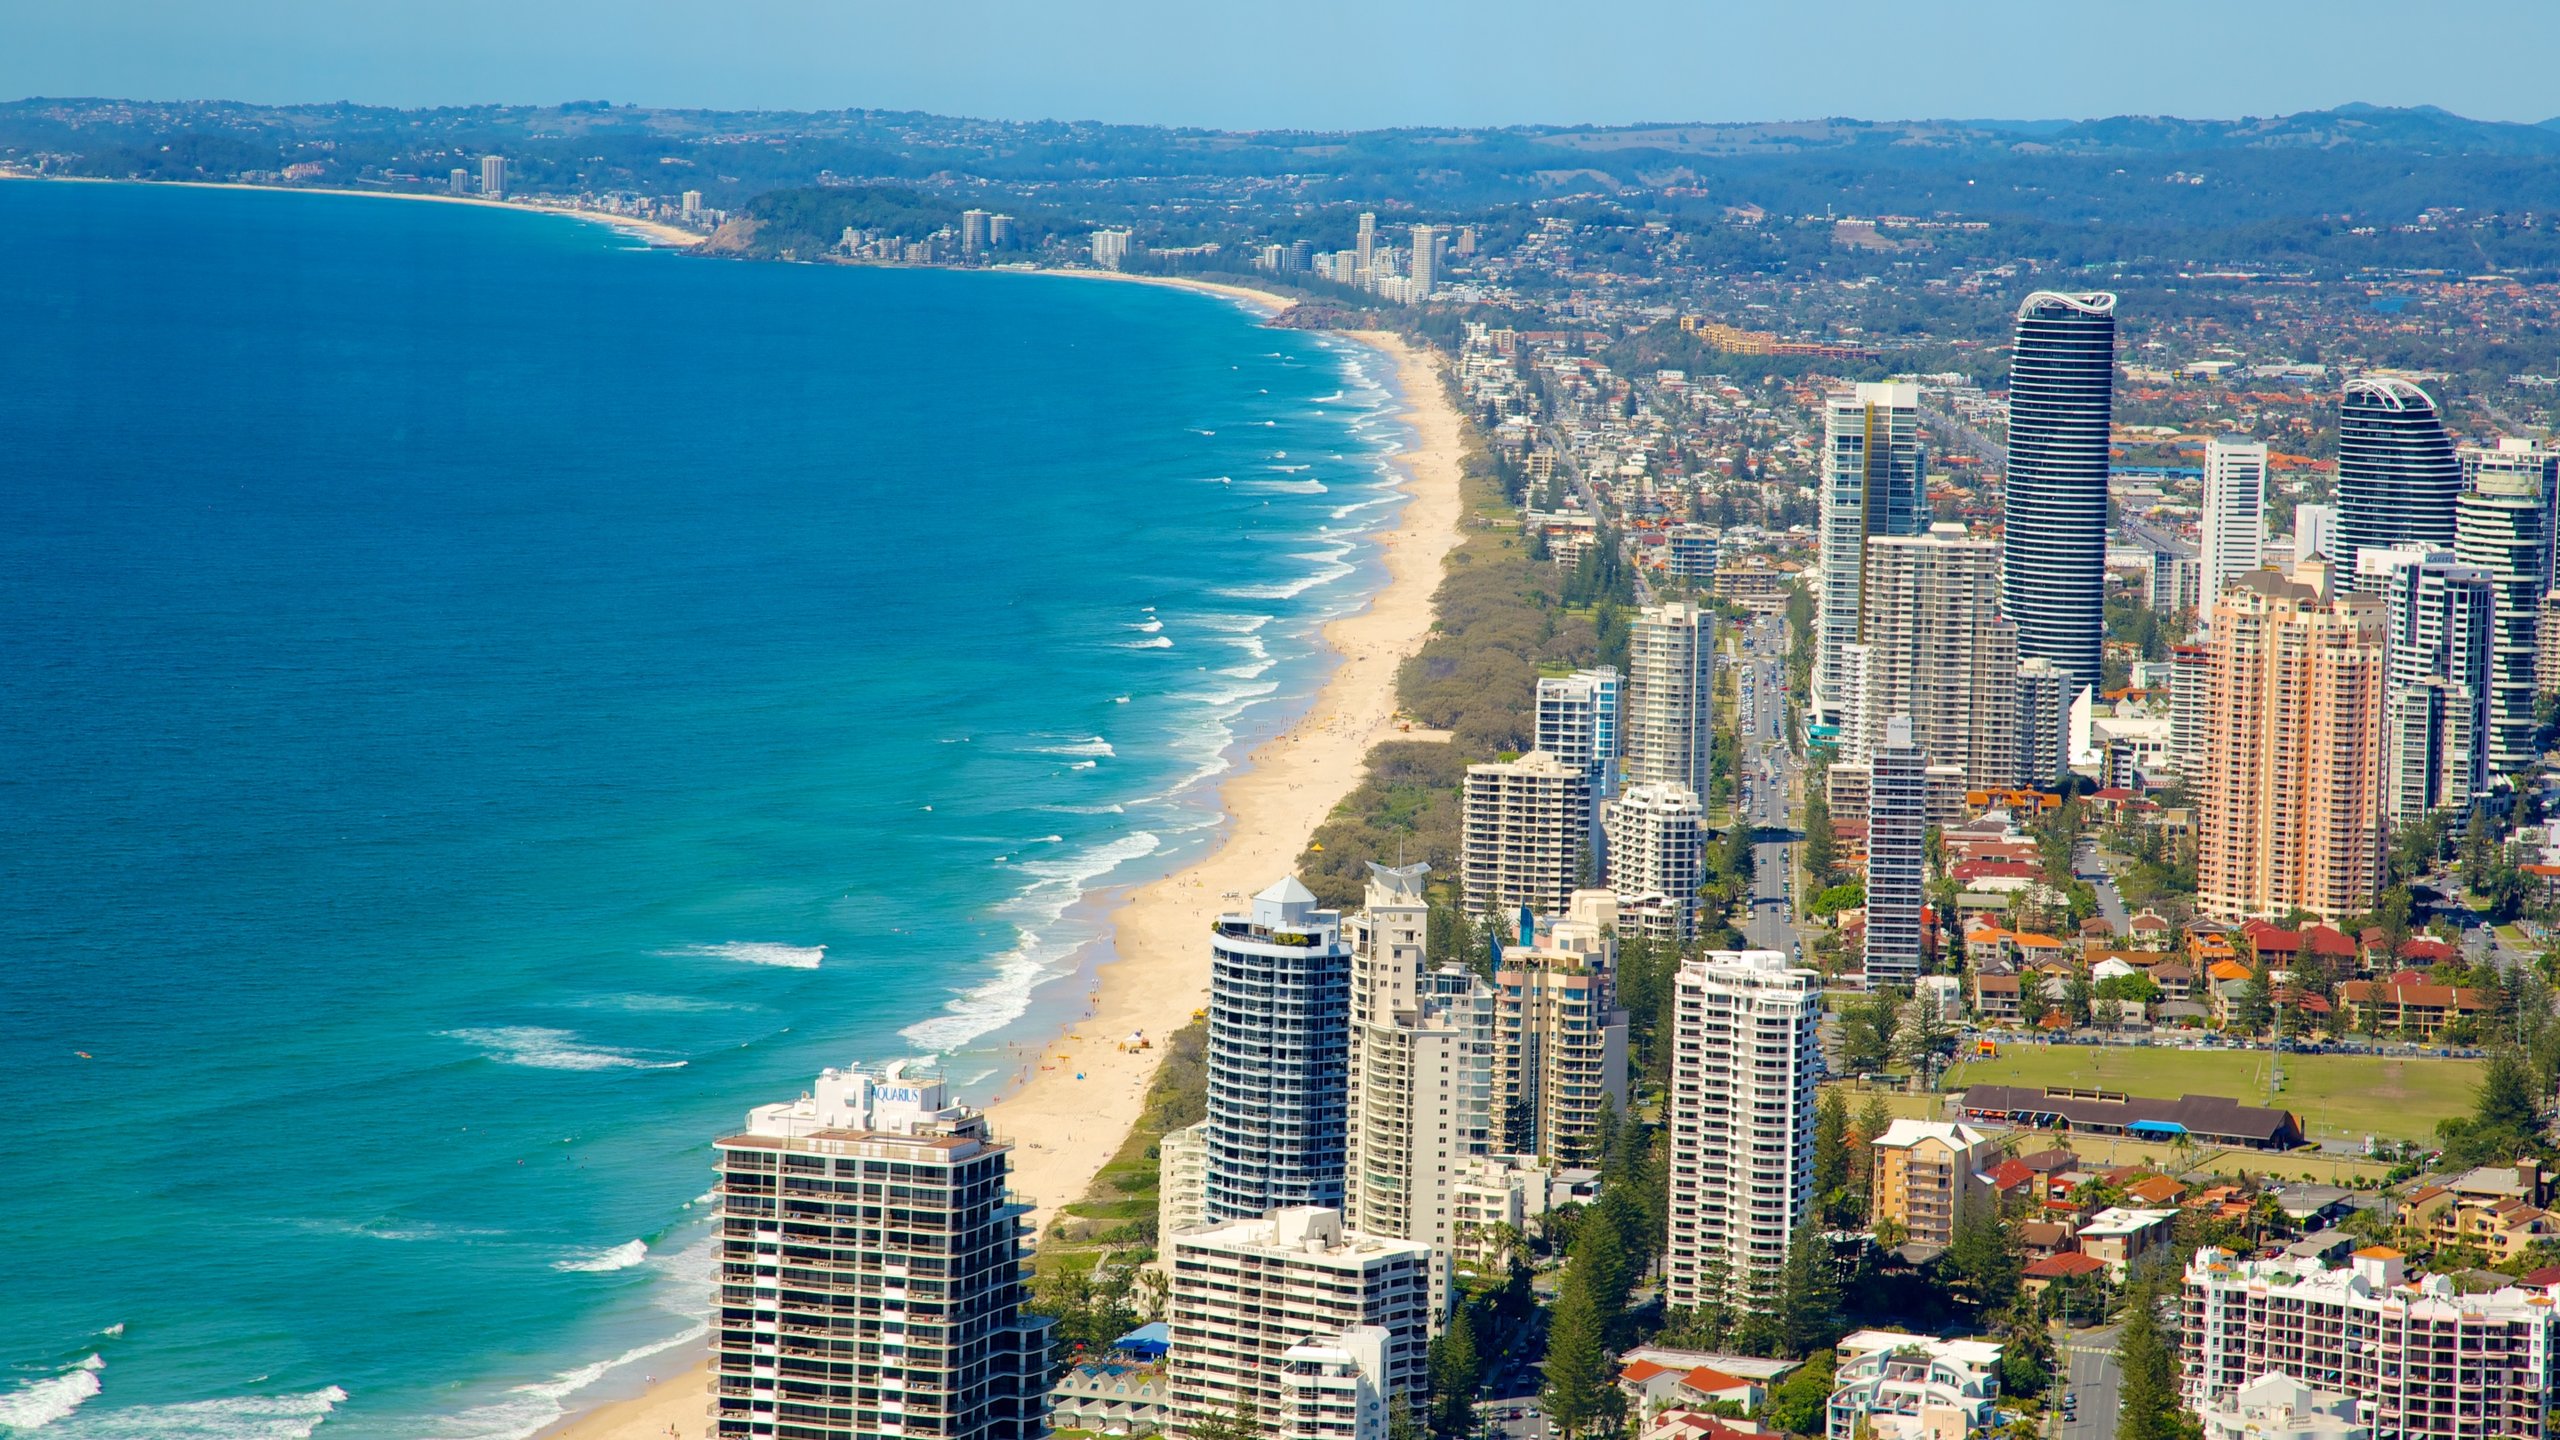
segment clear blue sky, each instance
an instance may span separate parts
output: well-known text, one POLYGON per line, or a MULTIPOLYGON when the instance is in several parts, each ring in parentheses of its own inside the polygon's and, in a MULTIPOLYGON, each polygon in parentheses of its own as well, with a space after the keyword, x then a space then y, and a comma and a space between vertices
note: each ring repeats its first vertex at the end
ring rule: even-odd
POLYGON ((2289 0, 1895 0, 1543 0, 1263 0, 888 0, 12 0, 0 5, 0 97, 63 95, 428 104, 582 99, 730 108, 885 107, 1016 119, 1071 118, 1243 128, 1770 119, 2270 114, 2353 102, 2438 105, 2479 118, 2540 121, 2560 111, 2546 62, 2560 51, 2560 4, 2550 0, 2289 0))

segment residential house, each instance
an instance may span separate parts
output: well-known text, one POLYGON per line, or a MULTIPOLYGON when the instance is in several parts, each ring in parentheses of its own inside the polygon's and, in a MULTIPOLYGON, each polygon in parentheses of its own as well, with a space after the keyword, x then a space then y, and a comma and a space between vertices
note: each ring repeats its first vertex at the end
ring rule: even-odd
POLYGON ((2124 1284, 2134 1270, 2171 1251, 2176 1211, 2111 1207, 2096 1214, 2077 1232, 2080 1251, 2103 1263, 2112 1282, 2124 1284))

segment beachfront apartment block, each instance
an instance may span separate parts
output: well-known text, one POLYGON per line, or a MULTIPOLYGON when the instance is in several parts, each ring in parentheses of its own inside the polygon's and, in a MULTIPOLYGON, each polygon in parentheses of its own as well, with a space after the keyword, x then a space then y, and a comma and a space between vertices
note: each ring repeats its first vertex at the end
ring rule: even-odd
POLYGON ((1494 977, 1494 1120, 1505 1152, 1532 1153, 1553 1161, 1583 1163, 1595 1158, 1604 1104, 1626 1112, 1628 1019, 1616 1003, 1614 980, 1618 918, 1614 895, 1604 890, 1576 891, 1564 917, 1551 922, 1542 937, 1532 930, 1504 947, 1494 977))
POLYGON ((1543 751, 1533 751, 1513 761, 1469 765, 1463 790, 1461 859, 1464 902, 1471 914, 1495 914, 1521 909, 1542 913, 1560 912, 1591 870, 1592 781, 1589 770, 1566 764, 1543 751))
POLYGON ((1815 1031, 1820 1008, 1820 978, 1774 951, 1711 951, 1683 963, 1675 978, 1674 1048, 1669 1102, 1671 1199, 1665 1297, 1673 1307, 1694 1307, 1722 1297, 1746 1308, 1766 1303, 1784 1264, 1792 1232, 1810 1207, 1816 1086, 1822 1066, 1815 1031))
POLYGON ((1881 741, 1870 758, 1867 803, 1867 868, 1863 971, 1867 988, 1911 984, 1919 978, 1925 963, 1926 837, 1929 821, 1925 753, 1914 743, 1910 716, 1897 716, 1888 721, 1881 741))
POLYGON ((1876 1440, 1959 1440, 1996 1429, 2002 1344, 1988 1340, 1935 1338, 1894 1331, 1860 1330, 1838 1342, 1838 1367, 1826 1409, 1826 1440, 1852 1440, 1863 1435, 1876 1440))
POLYGON ((1379 1326, 1357 1326, 1333 1336, 1301 1343, 1285 1353, 1284 1407, 1272 1428, 1274 1440, 1385 1440, 1391 1431, 1390 1396, 1386 1388, 1387 1352, 1395 1337, 1379 1326))
POLYGON ((1207 1180, 1208 1162, 1204 1121, 1165 1132, 1158 1141, 1159 1182, 1158 1223, 1160 1237, 1207 1224, 1207 1180))
POLYGON ((1841 647, 1862 641, 1865 612, 1862 602, 1870 539, 1914 533, 1924 520, 1923 453, 1916 383, 1859 383, 1852 392, 1832 395, 1826 401, 1820 489, 1819 567, 1816 576, 1816 653, 1811 710, 1819 723, 1838 724, 1841 647))
POLYGON ((1346 1145, 1351 949, 1338 912, 1318 908, 1314 895, 1294 877, 1286 877, 1253 898, 1246 912, 1220 916, 1214 923, 1208 1016, 1204 1212, 1209 1223, 1253 1218, 1283 1206, 1338 1207, 1342 1202, 1346 1145))
POLYGON ((2369 1408, 2375 1434, 2418 1440, 2541 1440, 2554 1379, 2554 1318, 2560 1287, 2509 1286, 2485 1293, 2462 1293, 2448 1276, 2409 1278, 2401 1253, 2381 1246, 2358 1250, 2344 1267, 2298 1259, 2246 1260, 2207 1246, 2187 1265, 2180 1302, 2181 1388, 2188 1409, 2210 1413, 2271 1372, 2329 1392, 2353 1395, 2369 1408))
POLYGON ((1629 632, 1629 679, 1623 743, 1632 782, 1680 785, 1702 795, 1709 791, 1713 717, 1715 626, 1713 614, 1694 604, 1675 602, 1640 608, 1629 632))
POLYGON ((1622 933, 1683 942, 1695 935, 1698 913, 1697 894, 1703 878, 1707 834, 1704 813, 1696 793, 1678 785, 1637 784, 1604 804, 1610 889, 1617 895, 1622 933))
POLYGON ((1908 1243, 1951 1245, 1958 1220, 1978 1207, 1986 1211, 1996 1204, 1996 1194, 1985 1172, 1998 1162, 1998 1142, 1991 1134, 1964 1124, 1903 1118, 1894 1120, 1871 1144, 1874 1162, 1871 1186, 1870 1222, 1897 1224, 1908 1243))
POLYGON ((1457 1206, 1451 1190, 1469 1159, 1490 1153, 1496 1017, 1493 986, 1462 966, 1425 966, 1429 906, 1423 889, 1427 865, 1388 867, 1371 863, 1364 912, 1351 918, 1352 960, 1348 1141, 1344 1207, 1345 1224, 1363 1233, 1424 1242, 1434 1247, 1435 1297, 1450 1296, 1457 1206))
POLYGON ((1346 1227, 1338 1210, 1288 1206, 1256 1219, 1233 1221, 1168 1239, 1171 1279, 1168 1301, 1170 1393, 1177 1430, 1249 1410, 1259 1417, 1286 1417, 1293 1402, 1290 1352, 1311 1341, 1332 1345, 1348 1332, 1371 1326, 1383 1331, 1373 1384, 1381 1393, 1415 1404, 1425 1391, 1425 1351, 1436 1311, 1430 1246, 1419 1242, 1366 1235, 1346 1227))
POLYGON ((983 1114, 950 1100, 943 1080, 909 1075, 895 1063, 882 1072, 829 1069, 797 1101, 754 1109, 743 1131, 717 1140, 711 1434, 723 1440, 836 1440, 888 1436, 962 1440, 1037 1440, 1046 1434, 1050 1320, 1025 1314, 1028 1206, 1006 1192, 1011 1147, 993 1139, 983 1114))

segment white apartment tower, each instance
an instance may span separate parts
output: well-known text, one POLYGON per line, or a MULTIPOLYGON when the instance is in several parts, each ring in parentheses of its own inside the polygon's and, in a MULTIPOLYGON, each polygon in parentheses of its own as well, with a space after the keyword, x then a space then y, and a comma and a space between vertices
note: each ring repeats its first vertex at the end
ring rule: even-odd
POLYGON ((1412 302, 1418 304, 1428 299, 1436 284, 1436 233, 1433 226, 1417 224, 1411 227, 1411 243, 1410 276, 1412 287, 1412 302))
POLYGON ((2539 760, 2535 704, 2542 604, 2551 590, 2555 552, 2555 504, 2560 504, 2560 451, 2509 438, 2495 448, 2465 447, 2458 452, 2465 484, 2456 509, 2455 553, 2461 561, 2482 568, 2495 588, 2494 639, 2485 695, 2484 764, 2491 775, 2518 776, 2539 760))
POLYGON ((1674 1048, 1670 1099, 1670 1209, 1666 1299, 1673 1308, 1696 1307, 1718 1286, 1738 1304, 1765 1303, 1784 1264, 1791 1234, 1810 1206, 1816 1085, 1821 1068, 1815 1028, 1820 1008, 1819 977, 1773 951, 1714 951, 1684 962, 1677 975, 1674 1048))
POLYGON ((1371 278, 1376 245, 1376 215, 1370 212, 1362 212, 1358 217, 1354 256, 1355 271, 1348 283, 1366 286, 1371 278))
POLYGON ((2337 520, 2336 507, 2324 504, 2297 505, 2294 515, 2292 560, 2297 563, 2313 558, 2338 559, 2337 520))
POLYGON ((1905 382, 1859 384, 1852 393, 1831 395, 1826 402, 1820 490, 1820 543, 1816 615, 1817 645, 1813 683, 1813 710, 1820 723, 1838 723, 1840 648, 1863 638, 1866 614, 1864 582, 1871 537, 1913 534, 1921 527, 1925 508, 1917 385, 1905 382))
POLYGON ((989 249, 989 224, 992 213, 976 207, 962 211, 960 233, 962 254, 966 257, 975 257, 989 249))
POLYGON ((1706 833, 1704 812, 1697 795, 1684 787, 1638 783, 1605 806, 1610 887, 1618 897, 1627 932, 1686 942, 1697 929, 1697 896, 1703 876, 1706 833))
POLYGON ((2434 809, 2465 805, 2484 789, 2488 772, 2480 740, 2487 732, 2495 596, 2489 571, 2459 562, 2453 554, 2414 543, 2364 549, 2358 556, 2359 588, 2382 596, 2385 633, 2384 813, 2397 822, 2410 823, 2434 809))
POLYGON ((1274 1440, 1385 1440, 1391 1430, 1390 1396, 1385 1387, 1387 1354, 1394 1337, 1382 1327, 1358 1326, 1333 1336, 1301 1342, 1283 1354, 1285 1403, 1271 1430, 1274 1440))
POLYGON ((1641 608, 1631 628, 1629 658, 1631 671, 1624 740, 1629 776, 1634 782, 1678 785, 1705 794, 1711 771, 1715 630, 1713 616, 1696 605, 1674 602, 1641 608))
POLYGON ((1940 523, 1920 535, 1880 537, 1867 542, 1866 616, 1863 665, 1843 663, 1843 692, 1856 702, 1838 712, 1845 742, 1853 731, 1858 743, 1842 747, 1864 756, 1883 743, 1886 724, 1897 716, 1906 719, 1925 764, 1958 765, 1971 786, 1986 788, 2011 782, 2019 768, 2017 722, 2019 657, 2017 631, 2000 613, 2001 547, 1994 540, 1970 538, 1959 524, 1940 523))
POLYGON ((1106 229, 1093 230, 1090 241, 1092 261, 1097 268, 1116 271, 1123 268, 1131 252, 1133 232, 1127 229, 1106 229))
POLYGON ((1424 968, 1429 909, 1423 886, 1428 866, 1385 867, 1371 863, 1364 912, 1352 919, 1351 1051, 1348 1083, 1350 1118, 1344 1213, 1346 1225, 1362 1233, 1423 1242, 1433 1247, 1437 1298, 1451 1294, 1450 1261, 1455 1249, 1453 1185, 1470 1159, 1490 1153, 1496 1005, 1492 988, 1464 967, 1424 968))
POLYGON ((503 199, 507 192, 507 161, 502 155, 486 155, 481 162, 481 190, 484 197, 491 199, 503 199))
POLYGON ((2201 574, 2197 610, 2208 615, 2213 601, 2229 581, 2262 566, 2269 450, 2264 442, 2215 437, 2206 444, 2203 486, 2201 574))
POLYGON ((1561 911, 1591 866, 1592 786, 1589 770, 1566 765, 1542 751, 1533 751, 1514 761, 1476 764, 1468 768, 1463 794, 1462 879, 1465 908, 1478 915, 1525 907, 1549 913, 1561 911))
POLYGON ((1291 876, 1255 896, 1246 913, 1221 915, 1214 923, 1208 1018, 1204 1212, 1210 1222, 1250 1218, 1283 1205, 1340 1205, 1346 1154, 1350 947, 1342 936, 1339 913, 1318 908, 1313 894, 1291 876))
POLYGON ((949 1100, 943 1080, 907 1076, 894 1064, 881 1073, 830 1069, 796 1102, 758 1107, 742 1132, 717 1140, 716 1301, 711 1319, 713 1436, 830 1440, 895 1435, 953 1440, 1039 1440, 1047 1434, 1049 1324, 1026 1314, 1027 1207, 1006 1194, 1010 1147, 991 1138, 984 1115, 949 1100))
POLYGON ((1603 666, 1538 680, 1535 691, 1535 747, 1567 765, 1591 772, 1595 800, 1615 793, 1615 773, 1620 752, 1621 681, 1615 666, 1603 666))
POLYGON ((1577 891, 1565 918, 1551 923, 1544 938, 1529 933, 1504 946, 1495 974, 1494 1109, 1503 1150, 1580 1163, 1593 1159, 1604 1100, 1624 1113, 1627 1103, 1627 1015, 1616 1004, 1614 977, 1621 917, 1610 891, 1577 891))
POLYGON ((1411 1403, 1426 1391, 1425 1350, 1435 1314, 1429 1245, 1368 1235, 1346 1228, 1338 1211, 1296 1206, 1170 1238, 1166 1243, 1170 1265, 1168 1387, 1177 1432, 1248 1409, 1260 1417, 1286 1417, 1292 1406, 1290 1352, 1311 1340, 1325 1342, 1365 1326, 1385 1331, 1375 1389, 1411 1403))
POLYGON ((2018 785, 2049 788, 2068 766, 2072 708, 2076 697, 2068 673, 2046 657, 2030 657, 2021 662, 2017 678, 2018 785))
POLYGON ((1919 977, 1923 963, 1922 915, 1925 893, 1924 840, 1927 824, 1926 758, 1913 739, 1910 717, 1896 716, 1886 723, 1884 740, 1873 753, 1868 808, 1868 860, 1864 968, 1868 989, 1887 984, 1909 985, 1919 977))

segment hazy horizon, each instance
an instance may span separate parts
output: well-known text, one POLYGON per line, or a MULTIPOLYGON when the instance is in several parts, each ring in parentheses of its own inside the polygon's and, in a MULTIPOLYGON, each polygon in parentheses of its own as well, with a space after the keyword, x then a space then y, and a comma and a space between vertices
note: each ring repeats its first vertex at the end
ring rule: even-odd
POLYGON ((1015 121, 1075 120, 1229 130, 1340 130, 1995 118, 2016 121, 2146 115, 2223 119, 2329 109, 2345 103, 2438 107, 2473 119, 2535 124, 2560 114, 2560 100, 2535 87, 2483 83, 2482 42, 2508 54, 2560 49, 2560 8, 2494 0, 2440 6, 2414 24, 2407 5, 2345 0, 2318 13, 2254 11, 2195 0, 2158 0, 2130 26, 2119 9, 2061 14, 2026 0, 1975 0, 1956 16, 1877 0, 1840 0, 1814 17, 1787 8, 1629 0, 1582 8, 1568 27, 1526 0, 1387 8, 1311 0, 1279 12, 1213 12, 1151 0, 1086 12, 1005 0, 920 13, 794 0, 739 0, 714 12, 652 0, 473 0, 355 10, 320 0, 21 0, 0 65, 0 95, 428 107, 602 100, 660 108, 907 111, 1015 121))

